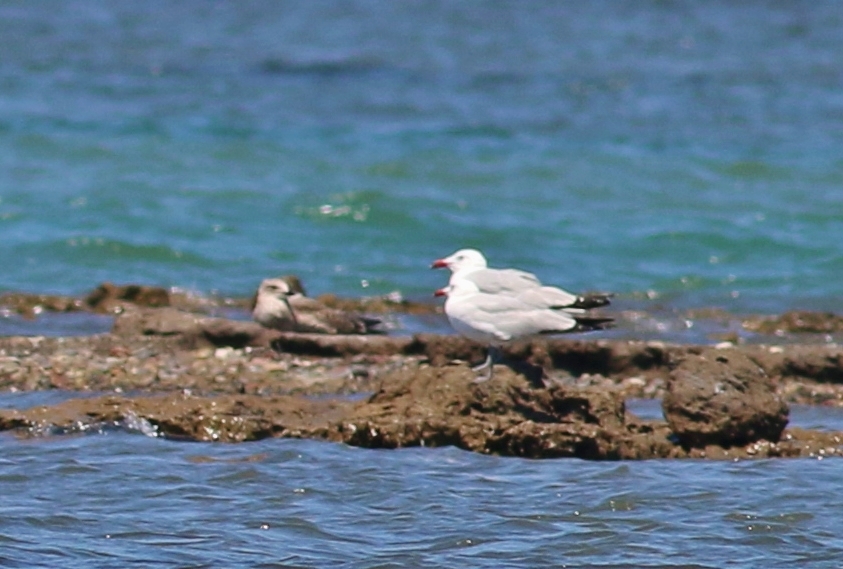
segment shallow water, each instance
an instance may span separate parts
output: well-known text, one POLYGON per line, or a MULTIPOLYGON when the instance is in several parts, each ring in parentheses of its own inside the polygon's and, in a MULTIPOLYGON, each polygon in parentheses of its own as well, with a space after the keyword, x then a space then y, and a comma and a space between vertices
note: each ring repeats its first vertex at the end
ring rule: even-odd
MULTIPOLYGON (((61 566, 102 567, 139 563, 145 566, 370 567, 512 567, 516 566, 617 567, 831 566, 843 556, 843 542, 838 531, 841 473, 835 460, 780 460, 736 462, 660 461, 591 463, 573 459, 539 461, 483 456, 450 448, 373 451, 314 441, 273 440, 237 445, 183 444, 121 431, 108 431, 101 434, 22 440, 0 435, 0 481, 4 489, 0 562, 7 567, 61 566)), ((840 411, 828 411, 834 423, 841 424, 840 411)))
MULTIPOLYGON (((615 567, 833 566, 843 553, 843 541, 837 530, 842 476, 836 460, 785 459, 732 462, 677 460, 593 463, 574 459, 530 460, 486 456, 450 448, 387 451, 360 449, 327 442, 275 439, 236 445, 174 442, 141 434, 138 430, 109 428, 82 435, 17 439, 9 434, 0 435, 0 483, 4 489, 0 534, 0 564, 10 567, 62 566, 105 567, 140 563, 145 566, 356 567, 512 567, 516 566, 615 567)), ((795 406, 791 425, 824 429, 843 429, 843 409, 795 406)), ((21 408, 56 402, 79 394, 43 392, 0 396, 0 406, 21 408)), ((630 409, 644 417, 660 415, 657 401, 630 401, 630 409)))

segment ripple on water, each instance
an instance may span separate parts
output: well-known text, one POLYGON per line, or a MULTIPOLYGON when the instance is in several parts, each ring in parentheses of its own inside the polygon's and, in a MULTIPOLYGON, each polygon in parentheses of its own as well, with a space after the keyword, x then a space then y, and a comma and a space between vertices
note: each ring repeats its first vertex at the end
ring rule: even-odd
POLYGON ((836 513, 841 504, 834 491, 841 479, 832 461, 789 460, 740 462, 660 461, 592 463, 575 460, 536 461, 478 455, 451 448, 374 451, 315 441, 269 440, 243 445, 184 444, 112 431, 97 436, 63 437, 32 442, 0 437, 4 459, 0 464, 0 481, 8 490, 0 532, 7 559, 25 565, 47 560, 84 564, 103 555, 122 563, 141 555, 149 564, 251 564, 284 558, 289 563, 314 566, 329 563, 456 566, 465 565, 493 567, 515 562, 531 565, 722 566, 738 558, 785 567, 784 560, 807 559, 821 542, 824 557, 843 553, 843 543, 836 533, 836 513))

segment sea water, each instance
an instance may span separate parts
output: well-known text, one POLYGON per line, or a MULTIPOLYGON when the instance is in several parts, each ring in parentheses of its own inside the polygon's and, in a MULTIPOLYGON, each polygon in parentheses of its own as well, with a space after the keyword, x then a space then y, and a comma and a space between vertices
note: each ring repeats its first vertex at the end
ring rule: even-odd
POLYGON ((775 313, 792 308, 836 309, 843 297, 843 158, 843 70, 843 14, 836 3, 719 2, 461 3, 359 1, 119 3, 83 0, 72 2, 5 2, 0 8, 0 250, 0 289, 82 295, 103 280, 174 286, 204 294, 250 295, 263 277, 294 272, 311 292, 357 296, 398 291, 407 298, 428 298, 445 276, 427 269, 431 261, 466 246, 481 248, 494 266, 518 266, 567 289, 658 295, 672 304, 775 313))

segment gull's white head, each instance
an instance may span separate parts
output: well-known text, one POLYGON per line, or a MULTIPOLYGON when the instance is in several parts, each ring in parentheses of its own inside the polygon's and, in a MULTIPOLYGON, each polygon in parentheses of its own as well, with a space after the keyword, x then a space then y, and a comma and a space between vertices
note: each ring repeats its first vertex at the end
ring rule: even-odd
POLYGON ((262 281, 258 289, 258 295, 276 299, 279 300, 286 301, 286 298, 294 293, 288 283, 284 279, 278 278, 271 278, 262 281))
POLYGON ((447 268, 453 273, 466 270, 472 270, 483 269, 487 267, 487 261, 481 252, 475 249, 462 249, 445 258, 434 261, 430 268, 447 268))
POLYGON ((456 279, 447 286, 437 290, 434 292, 434 296, 439 297, 444 296, 451 297, 476 293, 480 292, 479 288, 473 281, 466 279, 456 279))
POLYGON ((253 319, 265 327, 281 330, 292 330, 296 322, 296 318, 288 299, 294 293, 289 285, 284 279, 276 278, 262 280, 253 299, 252 312, 253 319))

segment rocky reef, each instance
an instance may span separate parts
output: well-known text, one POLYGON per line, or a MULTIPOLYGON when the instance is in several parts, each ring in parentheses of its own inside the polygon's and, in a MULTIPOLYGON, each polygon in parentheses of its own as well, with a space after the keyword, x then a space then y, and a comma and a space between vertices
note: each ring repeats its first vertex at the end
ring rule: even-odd
MULTIPOLYGON (((721 344, 717 347, 629 341, 553 339, 512 344, 506 351, 512 365, 499 367, 493 380, 478 383, 467 363, 483 359, 483 347, 451 335, 375 336, 300 334, 267 330, 251 322, 208 316, 204 312, 176 307, 153 293, 148 307, 118 300, 110 309, 118 313, 110 334, 62 338, 0 337, 0 388, 8 391, 59 390, 68 397, 59 404, 21 409, 0 409, 0 429, 22 436, 80 432, 117 427, 180 440, 238 442, 274 437, 309 437, 374 448, 451 445, 477 452, 534 458, 575 457, 588 459, 717 458, 828 456, 840 454, 842 433, 787 428, 789 403, 840 404, 843 400, 843 348, 825 344, 774 346, 721 344), (630 398, 662 398, 663 420, 642 420, 626 410, 625 401, 630 398)), ((117 292, 139 298, 138 291, 117 292)))

